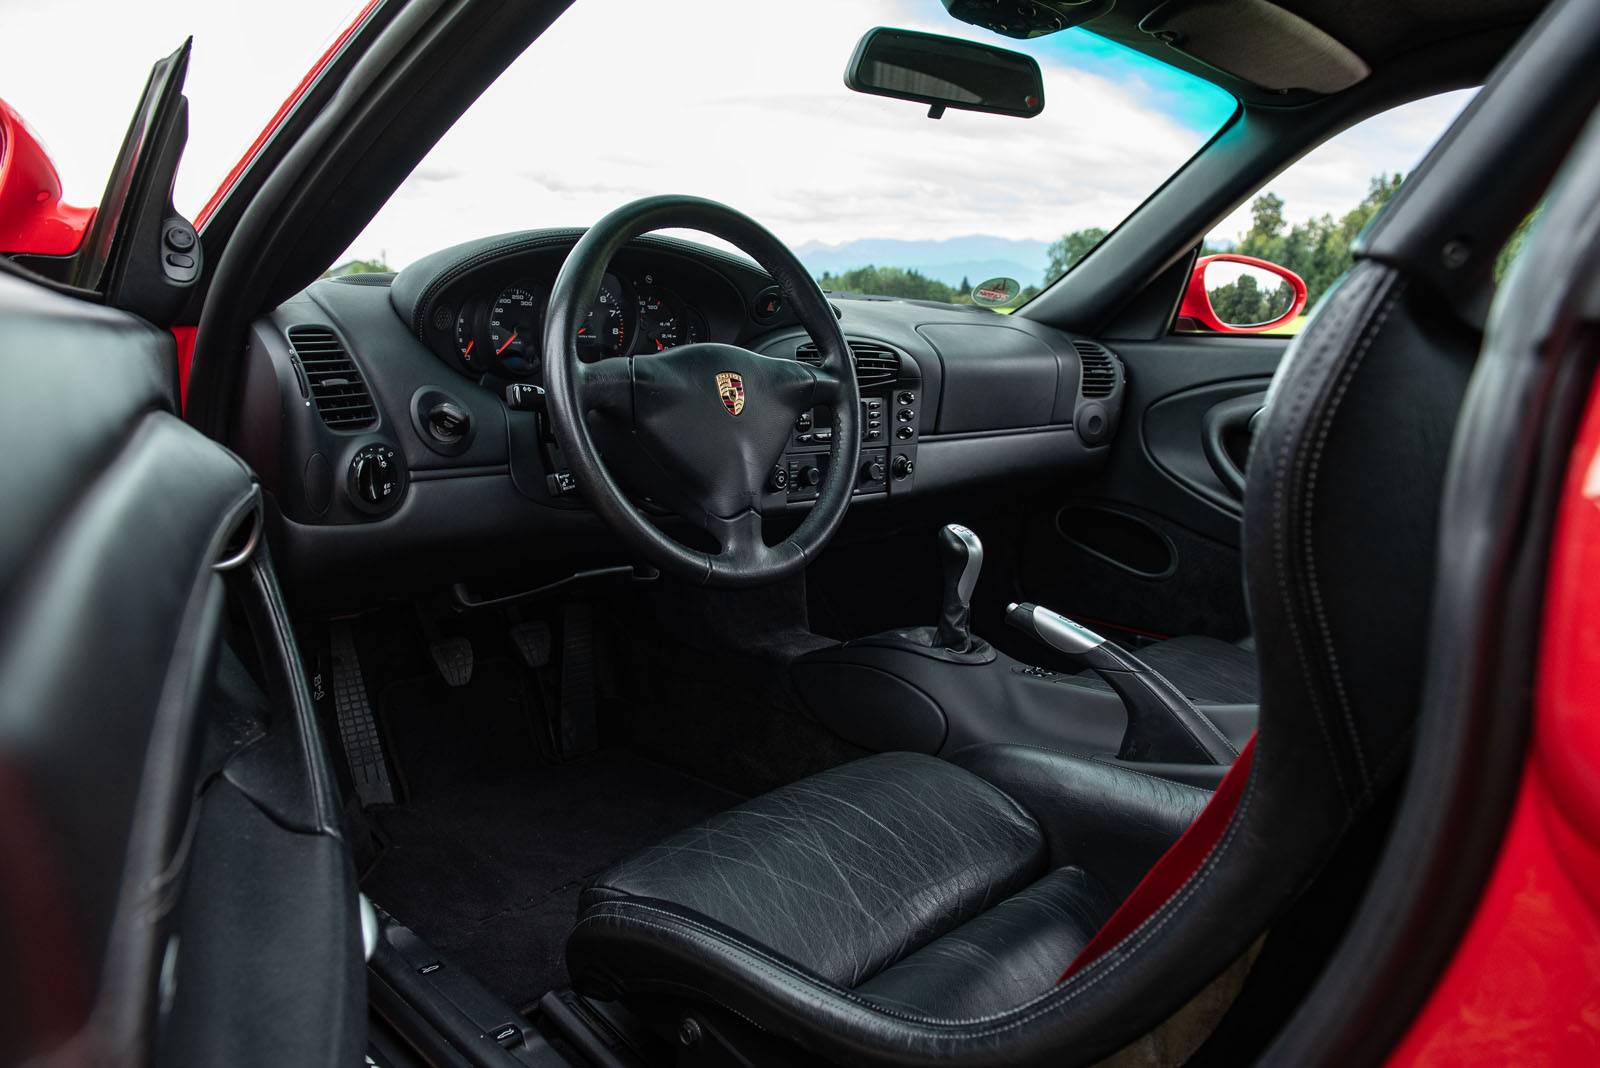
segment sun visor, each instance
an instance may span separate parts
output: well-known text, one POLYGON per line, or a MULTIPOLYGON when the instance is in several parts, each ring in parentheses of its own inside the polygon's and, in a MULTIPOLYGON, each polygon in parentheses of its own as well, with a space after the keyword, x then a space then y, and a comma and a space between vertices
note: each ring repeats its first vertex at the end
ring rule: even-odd
POLYGON ((1322 94, 1336 93, 1357 84, 1371 73, 1367 63, 1336 39, 1299 16, 1267 0, 1170 0, 1142 19, 1138 27, 1198 61, 1264 89, 1275 91, 1308 90, 1322 94))

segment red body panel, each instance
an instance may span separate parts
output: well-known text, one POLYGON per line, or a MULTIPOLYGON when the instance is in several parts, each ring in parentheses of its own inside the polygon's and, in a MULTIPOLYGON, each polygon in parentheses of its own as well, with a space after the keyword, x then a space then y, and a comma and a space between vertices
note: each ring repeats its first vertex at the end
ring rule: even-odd
POLYGON ((0 99, 0 253, 28 253, 64 256, 76 252, 97 210, 64 204, 58 172, 37 138, 13 108, 0 99))
POLYGON ((1523 778, 1499 858, 1470 927, 1446 973, 1391 1061, 1391 1065, 1600 1065, 1600 390, 1595 390, 1570 461, 1550 564, 1531 742, 1523 778))
POLYGON ((382 0, 369 0, 334 40, 282 104, 236 164, 224 178, 194 219, 196 230, 201 229, 239 178, 254 160, 261 149, 268 142, 279 126, 367 17, 382 0))
POLYGON ((1307 287, 1298 274, 1270 261, 1235 253, 1226 253, 1201 257, 1197 260, 1190 276, 1178 314, 1179 319, 1189 318, 1206 330, 1220 333, 1239 334, 1261 333, 1277 329, 1291 321, 1304 310, 1308 296, 1307 287), (1294 293, 1294 298, 1288 311, 1278 319, 1251 326, 1231 325, 1220 320, 1213 309, 1204 282, 1205 271, 1209 264, 1220 261, 1237 263, 1260 268, 1278 275, 1288 281, 1294 293))

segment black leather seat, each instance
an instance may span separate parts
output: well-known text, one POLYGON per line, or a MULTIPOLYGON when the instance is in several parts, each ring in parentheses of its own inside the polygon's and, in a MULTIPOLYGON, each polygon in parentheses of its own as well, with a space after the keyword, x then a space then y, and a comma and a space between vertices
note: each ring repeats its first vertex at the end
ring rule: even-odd
MULTIPOLYGON (((1025 746, 984 746, 966 750, 952 762, 918 754, 892 753, 866 758, 765 795, 664 841, 611 869, 585 889, 568 956, 588 989, 614 993, 633 988, 627 973, 640 955, 655 952, 669 929, 692 958, 706 939, 741 959, 724 981, 742 984, 745 969, 800 989, 809 983, 888 1012, 948 1016, 998 1012, 1047 991, 1155 859, 1188 825, 1210 797, 1205 791, 1025 746)), ((688 958, 677 964, 698 973, 688 958)))
POLYGON ((693 1015, 727 1036, 748 1063, 794 1063, 1014 1065, 1090 1064, 1166 1023, 1235 964, 1331 872, 1347 895, 1360 882, 1330 862, 1352 828, 1370 819, 1405 769, 1427 663, 1443 478, 1480 337, 1469 318, 1492 286, 1493 256, 1540 194, 1539 169, 1553 170, 1572 128, 1521 121, 1527 115, 1570 112, 1573 86, 1592 84, 1592 43, 1600 39, 1600 10, 1585 2, 1555 4, 1359 241, 1355 266, 1325 298, 1277 372, 1251 455, 1244 505, 1245 588, 1260 657, 1260 722, 1249 772, 1221 835, 1143 920, 1065 978, 1060 977, 1092 930, 1200 806, 1198 793, 1133 771, 1012 746, 980 746, 947 763, 899 753, 873 757, 787 787, 672 838, 601 875, 583 896, 567 959, 578 992, 620 1000, 669 1024, 693 1015), (1437 251, 1450 241, 1472 253, 1441 268, 1437 251))

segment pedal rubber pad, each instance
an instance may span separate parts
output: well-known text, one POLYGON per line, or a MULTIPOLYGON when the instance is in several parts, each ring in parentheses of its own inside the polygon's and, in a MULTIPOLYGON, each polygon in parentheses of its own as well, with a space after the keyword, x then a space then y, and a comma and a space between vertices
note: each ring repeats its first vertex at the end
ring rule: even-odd
POLYGON ((348 623, 335 622, 330 630, 330 648, 332 663, 332 689, 339 735, 359 799, 363 805, 393 804, 394 796, 377 728, 348 623))
POLYGON ((510 636, 521 660, 528 669, 539 669, 548 665, 551 651, 551 633, 548 624, 542 621, 533 621, 518 624, 511 629, 510 636))
POLYGON ((439 638, 431 642, 429 648, 433 660, 442 678, 450 687, 461 687, 471 681, 474 664, 473 648, 469 639, 463 637, 439 638))

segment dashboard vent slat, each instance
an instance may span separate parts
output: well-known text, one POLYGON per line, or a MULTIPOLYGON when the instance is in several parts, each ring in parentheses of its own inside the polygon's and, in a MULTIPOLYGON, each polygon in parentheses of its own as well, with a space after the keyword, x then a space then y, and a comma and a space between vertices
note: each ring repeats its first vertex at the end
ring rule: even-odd
POLYGON ((377 420, 377 412, 370 393, 359 370, 336 335, 327 327, 298 325, 288 328, 288 338, 318 411, 325 425, 334 430, 353 430, 373 426, 377 420))
MULTIPOLYGON (((860 388, 892 383, 898 379, 901 358, 895 351, 879 344, 852 340, 848 342, 853 358, 857 380, 860 388)), ((798 347, 795 359, 817 366, 822 361, 815 343, 808 342, 798 347)))
POLYGON ((1081 395, 1086 398, 1102 398, 1110 395, 1115 391, 1117 376, 1114 358, 1109 351, 1095 342, 1084 340, 1074 340, 1073 345, 1080 357, 1081 369, 1081 395))

